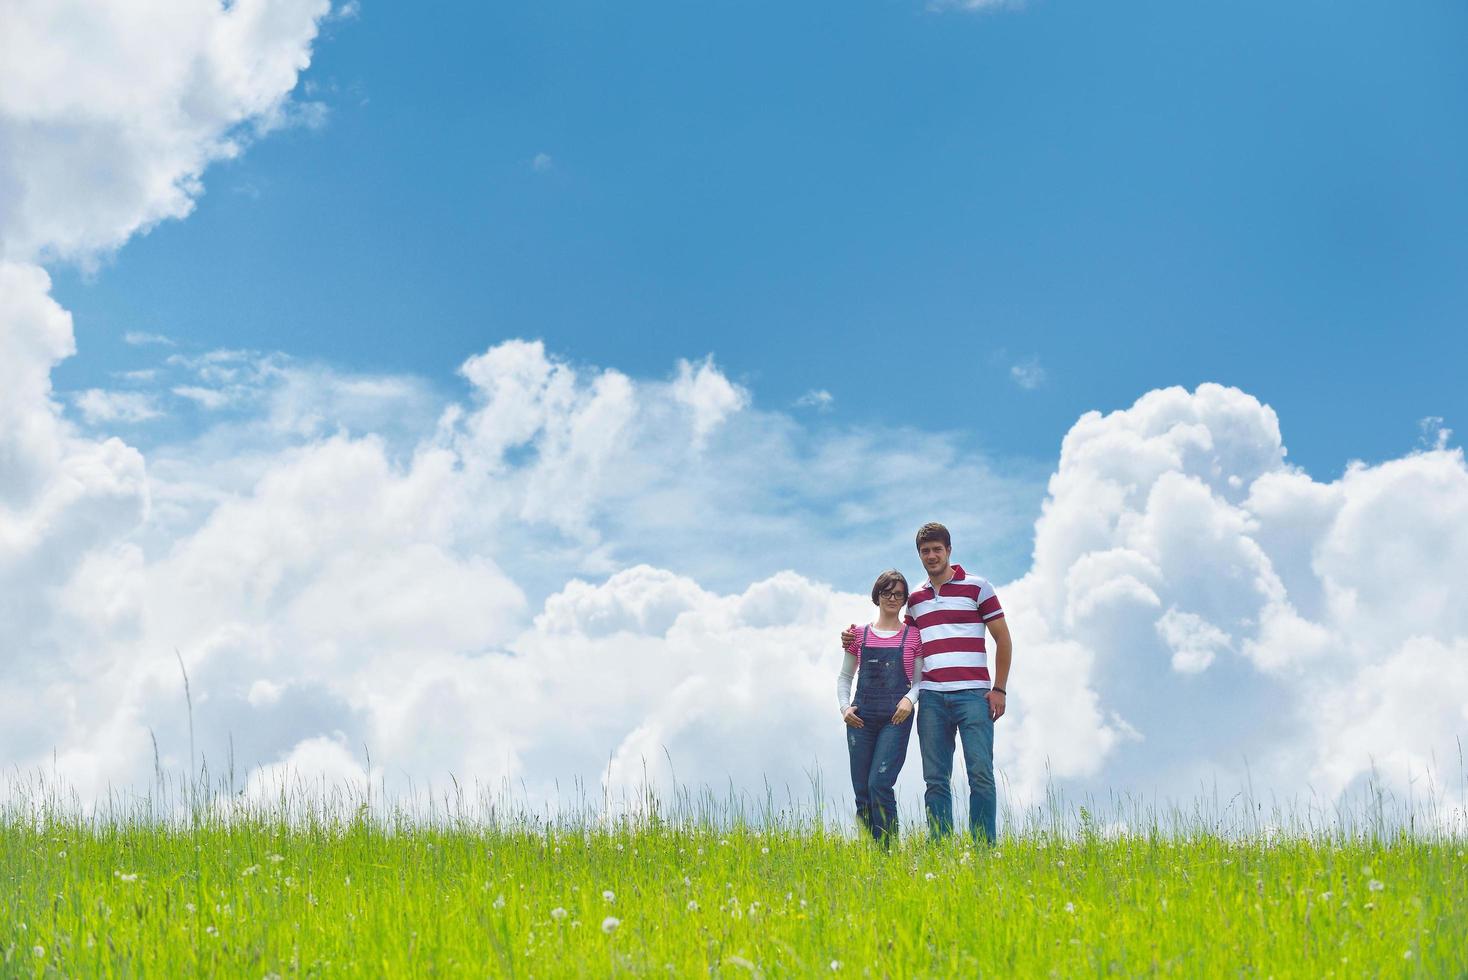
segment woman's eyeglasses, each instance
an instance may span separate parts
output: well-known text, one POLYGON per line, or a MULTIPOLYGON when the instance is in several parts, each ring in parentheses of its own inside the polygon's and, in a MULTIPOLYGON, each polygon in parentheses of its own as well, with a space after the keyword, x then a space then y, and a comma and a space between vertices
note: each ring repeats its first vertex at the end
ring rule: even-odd
POLYGON ((884 599, 893 599, 904 600, 908 597, 905 592, 898 590, 888 590, 879 593, 879 598, 884 599))

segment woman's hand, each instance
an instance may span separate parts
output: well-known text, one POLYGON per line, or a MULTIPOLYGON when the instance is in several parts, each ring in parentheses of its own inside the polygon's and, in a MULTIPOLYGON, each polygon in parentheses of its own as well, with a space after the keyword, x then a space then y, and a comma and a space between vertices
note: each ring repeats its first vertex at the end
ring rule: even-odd
POLYGON ((906 721, 913 711, 913 703, 905 696, 901 698, 891 719, 891 724, 895 725, 899 725, 906 721))
POLYGON ((856 707, 853 705, 847 708, 843 714, 843 719, 846 725, 853 728, 864 728, 864 723, 858 714, 856 707))

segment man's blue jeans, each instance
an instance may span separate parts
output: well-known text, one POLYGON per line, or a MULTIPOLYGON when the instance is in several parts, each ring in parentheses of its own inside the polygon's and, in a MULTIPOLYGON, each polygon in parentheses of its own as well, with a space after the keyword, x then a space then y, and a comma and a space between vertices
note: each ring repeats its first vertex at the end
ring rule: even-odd
POLYGON ((935 839, 951 832, 953 827, 951 781, 956 734, 962 742, 969 789, 969 813, 970 831, 976 841, 981 833, 992 844, 996 837, 997 796, 993 770, 993 722, 984 689, 966 689, 953 691, 921 691, 916 726, 918 731, 925 784, 925 801, 930 833, 935 839))

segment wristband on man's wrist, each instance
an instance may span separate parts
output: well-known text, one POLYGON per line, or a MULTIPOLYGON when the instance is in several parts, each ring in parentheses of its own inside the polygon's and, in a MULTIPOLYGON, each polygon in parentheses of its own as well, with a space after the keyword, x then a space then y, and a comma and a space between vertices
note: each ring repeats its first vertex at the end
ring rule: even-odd
POLYGON ((992 687, 991 690, 999 693, 1007 695, 1007 693, 1004 688, 998 687, 992 687))

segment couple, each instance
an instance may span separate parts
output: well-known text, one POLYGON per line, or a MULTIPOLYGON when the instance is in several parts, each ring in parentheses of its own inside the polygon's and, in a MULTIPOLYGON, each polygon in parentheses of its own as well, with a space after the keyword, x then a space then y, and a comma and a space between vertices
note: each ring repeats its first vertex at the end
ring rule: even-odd
POLYGON ((896 569, 881 573, 870 594, 880 613, 869 626, 848 628, 840 637, 846 654, 836 687, 845 724, 858 820, 878 841, 888 845, 898 832, 894 785, 906 757, 916 698, 920 704, 916 719, 925 785, 925 804, 930 834, 936 838, 952 832, 951 776, 956 735, 962 742, 970 795, 970 833, 995 842, 997 801, 992 759, 994 722, 1004 714, 1012 643, 997 596, 988 581, 950 563, 951 537, 944 525, 930 522, 918 530, 915 543, 929 580, 910 595, 905 578, 896 569), (991 676, 985 643, 986 629, 995 641, 994 671, 991 676), (908 616, 898 618, 905 604, 908 616))

